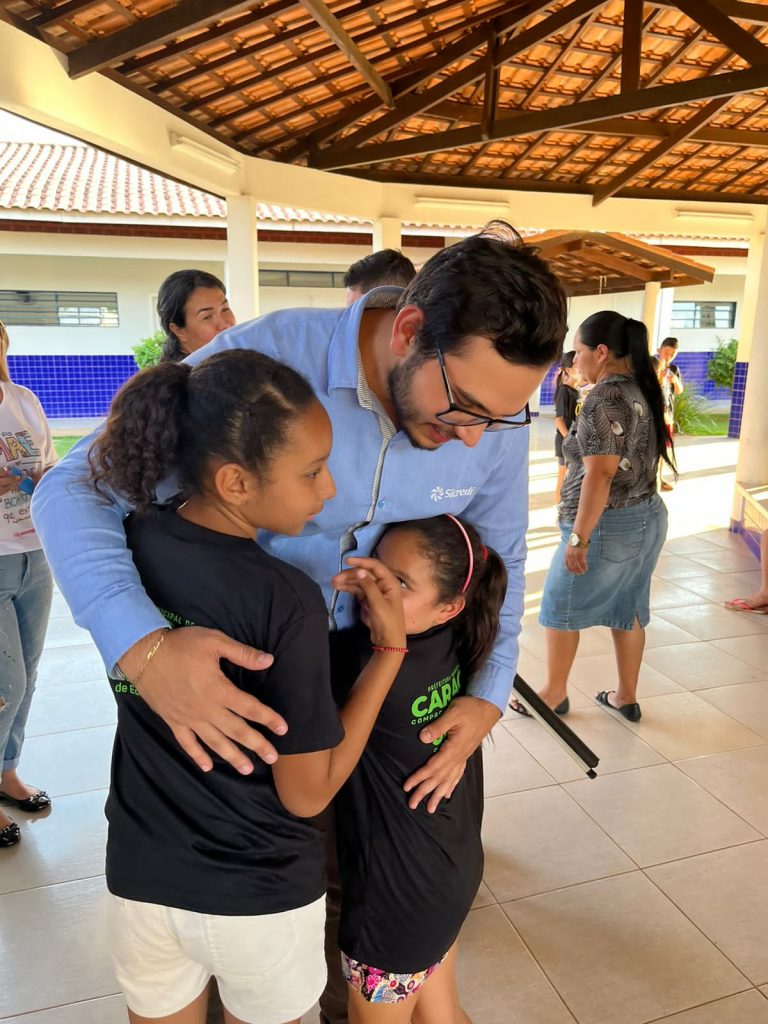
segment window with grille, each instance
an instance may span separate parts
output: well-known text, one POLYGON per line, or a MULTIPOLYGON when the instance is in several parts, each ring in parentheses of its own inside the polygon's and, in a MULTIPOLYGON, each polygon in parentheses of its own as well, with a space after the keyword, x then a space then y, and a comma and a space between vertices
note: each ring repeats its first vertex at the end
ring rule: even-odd
POLYGON ((343 288, 344 273, 331 271, 277 270, 259 270, 259 286, 264 287, 290 287, 313 288, 343 288))
POLYGON ((117 294, 110 292, 72 292, 21 290, 0 290, 0 321, 9 326, 72 326, 119 327, 119 316, 117 294))
POLYGON ((698 301, 675 301, 672 306, 671 325, 671 330, 700 329, 731 329, 735 326, 736 302, 698 301))

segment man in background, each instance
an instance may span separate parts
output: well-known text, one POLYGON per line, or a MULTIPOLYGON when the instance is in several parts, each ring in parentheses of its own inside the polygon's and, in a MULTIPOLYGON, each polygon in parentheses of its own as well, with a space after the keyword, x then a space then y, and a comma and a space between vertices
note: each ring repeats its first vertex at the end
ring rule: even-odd
MULTIPOLYGON (((661 342, 654 360, 657 374, 663 395, 665 423, 671 439, 674 432, 675 418, 675 399, 684 390, 680 370, 673 362, 678 352, 679 342, 677 338, 667 337, 661 342)), ((671 491, 674 485, 664 480, 660 473, 660 486, 662 491, 671 491)))
POLYGON ((344 277, 346 305, 350 305, 373 288, 384 285, 406 287, 416 275, 414 264, 397 249, 385 249, 368 255, 350 266, 344 277))

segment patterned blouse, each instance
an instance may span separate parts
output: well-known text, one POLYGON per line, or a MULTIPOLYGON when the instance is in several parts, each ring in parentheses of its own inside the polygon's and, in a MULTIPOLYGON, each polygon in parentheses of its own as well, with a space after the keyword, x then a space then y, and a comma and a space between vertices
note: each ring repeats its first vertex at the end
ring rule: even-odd
POLYGON ((567 469, 558 510, 560 523, 568 523, 574 520, 577 512, 585 470, 583 458, 587 456, 620 455, 619 467, 610 487, 606 508, 622 508, 631 506, 656 494, 658 458, 656 430, 646 399, 633 377, 625 375, 611 375, 600 381, 589 393, 563 444, 563 452, 567 469))

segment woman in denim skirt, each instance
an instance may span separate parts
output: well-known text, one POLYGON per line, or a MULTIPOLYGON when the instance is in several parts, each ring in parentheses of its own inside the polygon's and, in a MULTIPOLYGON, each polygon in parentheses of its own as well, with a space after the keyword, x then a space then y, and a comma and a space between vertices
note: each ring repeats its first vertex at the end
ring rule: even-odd
MULTIPOLYGON (((618 688, 597 693, 596 701, 635 722, 641 718, 637 687, 648 621, 651 577, 667 534, 667 510, 657 492, 659 459, 663 459, 675 470, 672 448, 667 448, 662 394, 649 352, 647 331, 643 323, 608 310, 593 314, 582 323, 575 337, 575 365, 587 382, 595 384, 562 446, 567 470, 558 511, 562 539, 548 572, 538 621, 547 629, 548 681, 540 696, 561 715, 568 711, 567 681, 578 647, 581 629, 602 625, 611 628, 617 662, 618 688)), ((521 711, 522 705, 512 702, 513 710, 521 711)))

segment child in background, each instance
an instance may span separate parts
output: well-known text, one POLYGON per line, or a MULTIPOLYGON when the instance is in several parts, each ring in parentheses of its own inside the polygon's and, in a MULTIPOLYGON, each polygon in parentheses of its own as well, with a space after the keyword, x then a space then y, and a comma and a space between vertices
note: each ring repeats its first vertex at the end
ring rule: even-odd
POLYGON ((563 441, 568 435, 576 418, 579 399, 578 389, 581 379, 577 369, 573 365, 575 352, 569 351, 563 355, 560 367, 556 377, 554 401, 555 405, 555 453, 558 464, 558 472, 555 495, 555 504, 559 504, 566 467, 562 449, 563 441))
MULTIPOLYGON (((402 661, 405 637, 399 584, 382 565, 351 571, 370 611, 374 651, 338 715, 330 689, 327 612, 319 587, 302 572, 264 552, 254 541, 260 529, 297 535, 336 493, 327 465, 331 447, 331 422, 306 381, 292 369, 253 351, 235 350, 215 355, 196 367, 168 362, 136 375, 118 393, 104 430, 90 452, 91 471, 98 487, 114 487, 134 503, 137 512, 126 521, 127 539, 143 585, 172 626, 219 628, 233 639, 275 655, 269 670, 249 671, 223 663, 228 678, 283 716, 289 728, 274 739, 280 760, 270 766, 256 758, 252 775, 242 775, 217 756, 214 770, 203 775, 177 744, 169 727, 144 702, 130 680, 112 675, 119 713, 107 810, 109 829, 106 867, 113 962, 134 1024, 161 1018, 174 1024, 204 1024, 209 980, 215 975, 228 1024, 297 1024, 324 988, 324 842, 314 817, 328 804, 353 769, 402 661), (180 477, 183 505, 155 510, 155 488, 174 469, 180 477)), ((146 663, 164 657, 162 628, 146 638, 146 663)))
MULTIPOLYGON (((349 1024, 375 1024, 381 1019, 393 1024, 470 1024, 459 1002, 455 971, 457 938, 481 882, 483 867, 481 828, 483 805, 482 753, 476 749, 450 798, 431 813, 421 804, 412 810, 402 784, 440 747, 443 737, 434 737, 431 751, 420 738, 421 731, 461 694, 487 658, 499 627, 499 616, 507 585, 506 568, 496 552, 486 549, 474 528, 449 514, 390 526, 378 543, 376 556, 401 584, 409 651, 380 712, 358 766, 335 801, 342 900, 338 943, 349 988, 349 1024)), ((362 622, 369 627, 372 612, 353 572, 336 577, 335 585, 360 597, 362 622)), ((360 629, 360 664, 371 654, 370 637, 360 629)))

